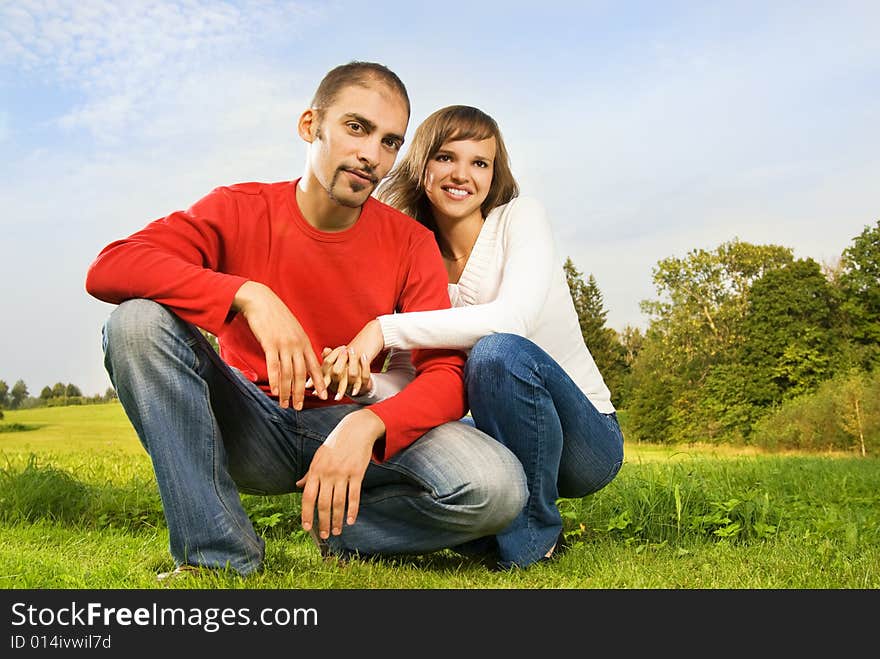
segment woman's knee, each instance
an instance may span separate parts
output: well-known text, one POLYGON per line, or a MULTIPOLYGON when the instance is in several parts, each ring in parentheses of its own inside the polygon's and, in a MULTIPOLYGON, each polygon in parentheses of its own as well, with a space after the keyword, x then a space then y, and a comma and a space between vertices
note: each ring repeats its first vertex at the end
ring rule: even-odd
POLYGON ((499 362, 504 363, 509 362, 510 358, 521 353, 523 347, 532 342, 519 335, 507 333, 493 333, 480 338, 470 351, 467 363, 479 366, 491 365, 499 362))
POLYGON ((523 368, 530 369, 534 362, 533 349, 537 347, 529 340, 518 335, 501 333, 484 336, 473 346, 467 358, 465 370, 465 379, 469 388, 476 387, 486 384, 494 385, 510 374, 517 372, 523 368))

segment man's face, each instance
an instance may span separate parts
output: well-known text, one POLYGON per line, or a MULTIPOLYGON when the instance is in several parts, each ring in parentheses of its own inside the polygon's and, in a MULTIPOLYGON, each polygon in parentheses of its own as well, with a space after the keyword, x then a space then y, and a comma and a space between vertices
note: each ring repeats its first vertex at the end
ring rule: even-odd
MULTIPOLYGON (((312 116, 306 127, 311 143, 308 158, 311 172, 333 201, 343 206, 355 208, 363 205, 381 180, 385 177, 393 166, 403 141, 408 122, 408 112, 405 102, 398 94, 383 83, 375 82, 368 87, 352 86, 341 89, 334 102, 319 114, 312 110, 312 116)), ((300 129, 302 134, 303 125, 301 120, 300 129)))

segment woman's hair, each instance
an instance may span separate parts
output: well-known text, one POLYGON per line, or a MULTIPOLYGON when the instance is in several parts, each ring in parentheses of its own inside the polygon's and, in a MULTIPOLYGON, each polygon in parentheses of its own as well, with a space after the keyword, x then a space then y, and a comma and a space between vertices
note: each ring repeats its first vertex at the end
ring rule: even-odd
POLYGON ((489 192, 480 209, 484 217, 493 209, 508 202, 519 194, 518 186, 510 169, 509 158, 500 129, 494 119, 474 106, 453 105, 437 110, 426 118, 416 129, 412 143, 405 155, 377 190, 377 198, 415 219, 436 233, 437 228, 424 187, 425 172, 429 161, 446 142, 464 140, 482 140, 494 137, 496 141, 496 153, 492 181, 489 192))

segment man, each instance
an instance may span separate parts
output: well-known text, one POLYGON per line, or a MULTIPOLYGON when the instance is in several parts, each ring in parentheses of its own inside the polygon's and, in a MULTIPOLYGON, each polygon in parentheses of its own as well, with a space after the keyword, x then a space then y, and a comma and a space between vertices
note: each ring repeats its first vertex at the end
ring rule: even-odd
MULTIPOLYGON (((384 313, 449 307, 445 271, 431 231, 370 196, 392 166, 405 137, 410 109, 406 88, 394 73, 378 63, 352 62, 332 69, 322 80, 309 107, 299 117, 298 134, 308 145, 304 172, 298 180, 275 183, 248 183, 217 188, 187 210, 170 214, 102 250, 89 269, 85 288, 95 297, 117 305, 104 327, 105 364, 124 408, 152 460, 169 530, 171 552, 179 571, 200 567, 230 568, 245 576, 261 568, 265 550, 241 504, 239 493, 278 494, 302 488, 302 524, 333 552, 384 555, 433 551, 492 534, 506 526, 524 506, 526 491, 522 468, 510 452, 489 437, 456 420, 466 412, 462 353, 448 350, 416 350, 411 358, 417 377, 398 394, 368 405, 327 392, 316 350, 342 344, 367 321, 384 313), (220 347, 219 357, 196 328, 216 334, 220 347), (314 394, 306 395, 306 380, 313 380, 314 394)), ((380 372, 385 355, 378 356, 371 368, 380 372)))

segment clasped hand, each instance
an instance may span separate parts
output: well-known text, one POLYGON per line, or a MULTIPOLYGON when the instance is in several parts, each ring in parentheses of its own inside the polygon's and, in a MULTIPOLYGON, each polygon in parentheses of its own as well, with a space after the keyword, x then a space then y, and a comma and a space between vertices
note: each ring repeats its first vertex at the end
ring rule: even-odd
MULTIPOLYGON (((321 366, 324 388, 334 393, 334 399, 338 401, 345 396, 355 396, 368 393, 372 390, 372 382, 371 363, 384 347, 384 339, 378 321, 374 320, 366 324, 349 344, 333 348, 325 347, 322 351, 323 360, 321 366)), ((306 383, 306 388, 312 388, 315 384, 311 378, 306 383)))

